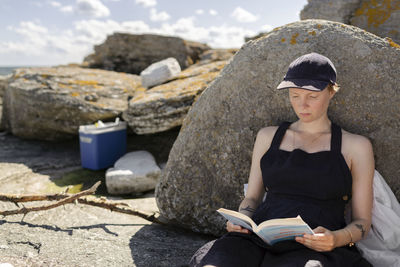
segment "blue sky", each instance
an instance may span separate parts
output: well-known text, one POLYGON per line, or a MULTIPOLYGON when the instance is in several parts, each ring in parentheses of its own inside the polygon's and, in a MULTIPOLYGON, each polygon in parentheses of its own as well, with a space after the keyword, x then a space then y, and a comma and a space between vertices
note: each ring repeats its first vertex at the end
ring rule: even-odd
POLYGON ((181 37, 188 40, 203 42, 214 48, 223 48, 240 47, 244 42, 244 36, 253 36, 257 34, 291 22, 299 20, 299 13, 308 0, 266 0, 262 1, 248 0, 244 1, 234 0, 204 0, 198 1, 186 0, 0 0, 0 66, 37 65, 54 65, 70 63, 81 63, 84 57, 93 51, 93 45, 102 43, 106 37, 114 32, 145 33, 154 33, 181 37))

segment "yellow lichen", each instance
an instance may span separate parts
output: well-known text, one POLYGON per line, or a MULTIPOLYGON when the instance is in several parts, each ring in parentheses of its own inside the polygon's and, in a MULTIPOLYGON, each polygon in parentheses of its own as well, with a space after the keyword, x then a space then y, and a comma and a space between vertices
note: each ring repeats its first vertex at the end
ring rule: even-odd
POLYGON ((73 83, 84 86, 91 86, 95 87, 98 86, 98 81, 92 80, 75 80, 71 82, 73 83))
POLYGON ((308 42, 308 38, 305 38, 304 41, 305 42, 307 43, 308 42))
POLYGON ((400 45, 394 42, 391 38, 387 37, 385 39, 387 40, 390 46, 400 49, 400 45))
POLYGON ((317 24, 317 28, 319 29, 323 26, 321 24, 317 24))
POLYGON ((283 38, 282 37, 281 42, 285 42, 286 40, 287 39, 283 38))
POLYGON ((73 97, 74 97, 81 95, 77 92, 72 92, 71 95, 73 97))
POLYGON ((307 33, 314 36, 316 35, 316 33, 314 30, 309 32, 307 33))
POLYGON ((292 45, 297 43, 296 38, 298 37, 299 33, 294 33, 296 34, 293 34, 291 39, 290 44, 292 44, 292 45))
POLYGON ((66 84, 60 83, 58 83, 58 86, 61 88, 66 89, 70 89, 73 87, 71 86, 66 84))
POLYGON ((391 15, 393 11, 400 10, 400 2, 397 0, 383 0, 379 1, 375 0, 371 0, 367 2, 363 2, 360 8, 356 10, 355 15, 356 17, 365 15, 367 17, 368 27, 377 27, 385 22, 391 15))

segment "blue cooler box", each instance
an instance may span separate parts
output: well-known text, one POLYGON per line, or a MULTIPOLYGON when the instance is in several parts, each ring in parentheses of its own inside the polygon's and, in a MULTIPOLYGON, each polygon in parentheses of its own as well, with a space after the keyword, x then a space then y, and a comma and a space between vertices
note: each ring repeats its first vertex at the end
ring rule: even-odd
POLYGON ((80 151, 82 168, 85 168, 95 170, 104 169, 113 166, 118 159, 126 153, 127 139, 127 131, 126 133, 127 122, 110 122, 104 123, 100 128, 95 125, 84 125, 79 127, 80 151))

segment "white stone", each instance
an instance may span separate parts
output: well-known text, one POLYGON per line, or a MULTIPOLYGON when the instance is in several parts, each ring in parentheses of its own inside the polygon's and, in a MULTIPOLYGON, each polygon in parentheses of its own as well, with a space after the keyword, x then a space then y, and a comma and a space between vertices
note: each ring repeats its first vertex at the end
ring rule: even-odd
POLYGON ((178 61, 175 58, 171 57, 152 64, 140 73, 142 81, 142 86, 147 88, 150 87, 161 84, 172 78, 181 72, 181 68, 178 61))
POLYGON ((116 162, 113 168, 109 168, 106 173, 106 183, 107 191, 111 194, 122 194, 139 193, 154 189, 158 181, 161 171, 156 162, 152 154, 146 151, 135 151, 126 154, 116 162))

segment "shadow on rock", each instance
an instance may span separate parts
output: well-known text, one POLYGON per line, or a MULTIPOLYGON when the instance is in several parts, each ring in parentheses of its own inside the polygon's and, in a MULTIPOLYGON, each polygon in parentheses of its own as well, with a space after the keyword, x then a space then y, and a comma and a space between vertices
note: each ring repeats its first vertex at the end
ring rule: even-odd
POLYGON ((131 237, 129 246, 130 246, 132 258, 135 265, 139 267, 150 266, 187 266, 192 256, 196 251, 200 247, 207 242, 215 238, 216 237, 206 235, 198 234, 186 230, 164 225, 154 224, 142 227, 135 235, 131 237))
POLYGON ((80 161, 79 142, 78 138, 58 143, 54 143, 50 142, 33 140, 25 140, 9 134, 0 135, 0 147, 3 147, 0 151, 0 162, 13 163, 19 163, 23 164, 31 169, 35 172, 44 172, 59 169, 63 169, 80 165, 80 161))

